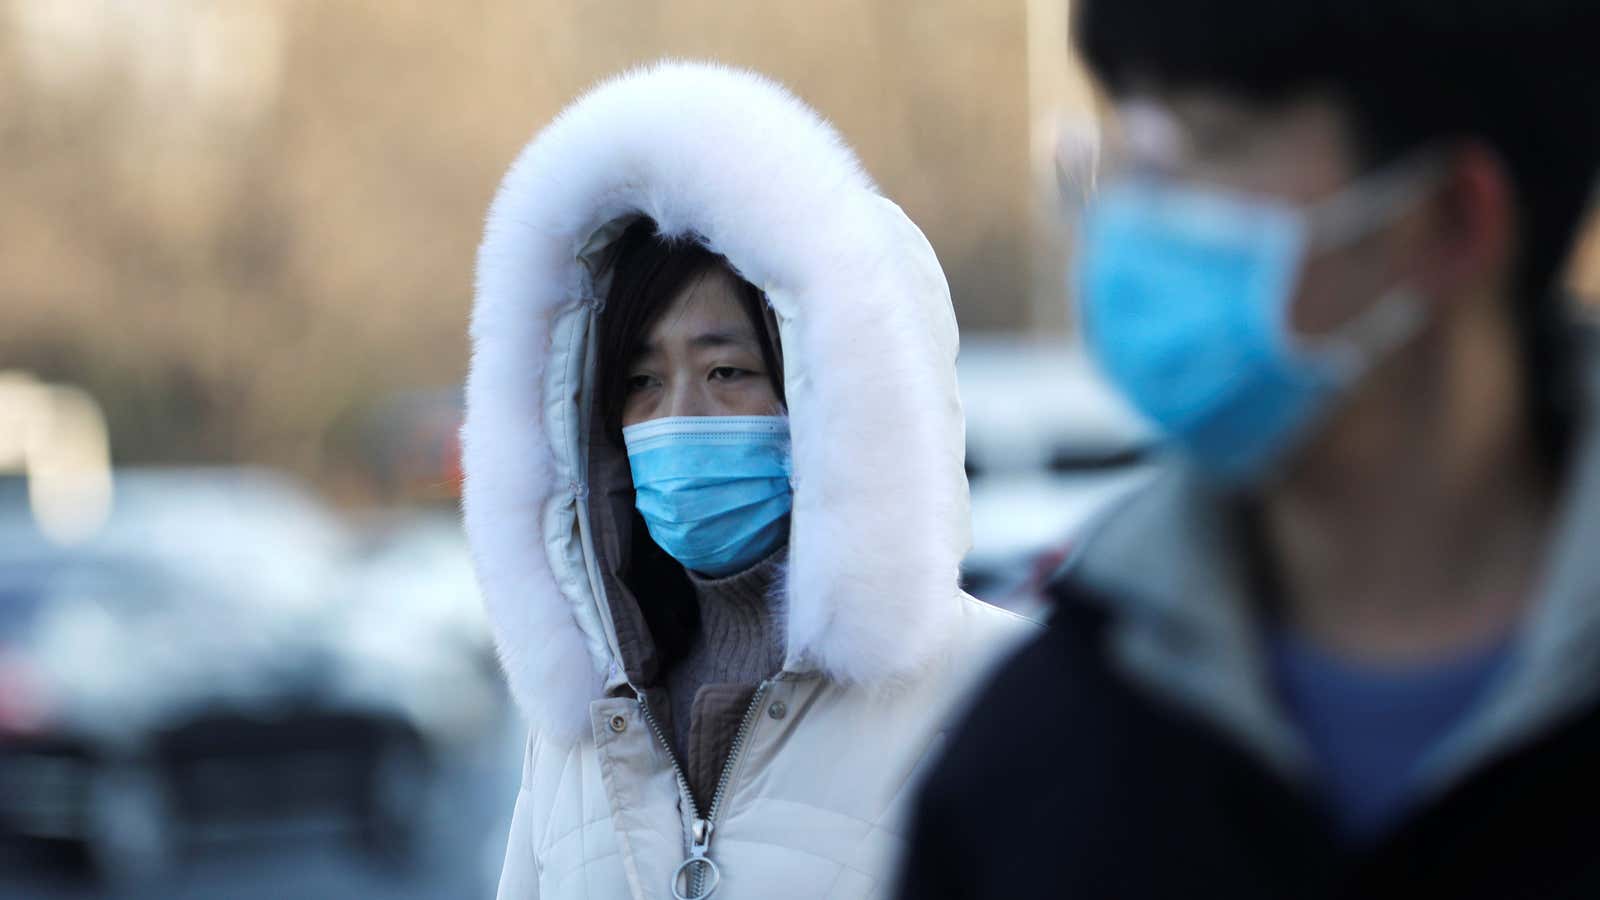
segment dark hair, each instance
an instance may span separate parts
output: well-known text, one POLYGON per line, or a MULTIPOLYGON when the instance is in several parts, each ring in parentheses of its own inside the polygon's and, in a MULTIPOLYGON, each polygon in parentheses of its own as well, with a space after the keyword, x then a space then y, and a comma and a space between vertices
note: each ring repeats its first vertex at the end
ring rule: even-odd
POLYGON ((1514 186, 1519 228, 1512 319, 1520 347, 1532 429, 1548 460, 1560 470, 1574 440, 1579 361, 1571 310, 1557 283, 1574 243, 1600 160, 1600 125, 1594 43, 1600 36, 1600 3, 1589 0, 1084 0, 1077 13, 1075 33, 1090 66, 1114 94, 1140 82, 1166 89, 1210 88, 1266 105, 1325 90, 1344 106, 1364 166, 1373 167, 1426 144, 1468 138, 1481 140, 1502 158, 1514 186))
MULTIPOLYGON (((681 293, 699 279, 720 268, 734 277, 739 301, 754 328, 775 394, 783 401, 781 357, 777 336, 768 324, 764 294, 735 272, 727 260, 694 238, 669 239, 660 235, 655 221, 642 216, 628 225, 606 251, 600 270, 612 278, 597 323, 598 364, 596 405, 608 438, 614 447, 622 447, 622 420, 628 393, 629 367, 655 323, 681 293)), ((654 543, 641 516, 633 510, 629 523, 633 553, 623 578, 637 597, 649 599, 638 605, 663 667, 687 653, 699 623, 698 600, 682 566, 654 543)))
POLYGON ((757 335, 768 376, 778 399, 783 402, 782 369, 778 338, 768 324, 765 298, 761 291, 739 276, 725 258, 694 239, 671 239, 660 236, 655 221, 643 216, 629 225, 607 251, 604 268, 610 272, 611 282, 598 323, 599 364, 596 401, 608 436, 619 447, 629 376, 628 367, 652 327, 682 291, 711 271, 721 268, 736 279, 738 299, 757 335))

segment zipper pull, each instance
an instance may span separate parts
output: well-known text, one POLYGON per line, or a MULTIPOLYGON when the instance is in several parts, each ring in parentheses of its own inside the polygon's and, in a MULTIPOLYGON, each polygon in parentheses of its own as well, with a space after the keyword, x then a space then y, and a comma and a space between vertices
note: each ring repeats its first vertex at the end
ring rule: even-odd
POLYGON ((714 826, 708 819, 698 818, 693 821, 691 834, 692 840, 690 851, 693 858, 705 858, 714 826))
POLYGON ((676 900, 703 900, 714 893, 720 882, 720 869, 708 856, 709 846, 715 825, 708 819, 695 818, 691 826, 691 843, 688 856, 674 872, 671 885, 672 895, 676 900), (686 881, 691 892, 686 894, 680 891, 680 882, 686 881))

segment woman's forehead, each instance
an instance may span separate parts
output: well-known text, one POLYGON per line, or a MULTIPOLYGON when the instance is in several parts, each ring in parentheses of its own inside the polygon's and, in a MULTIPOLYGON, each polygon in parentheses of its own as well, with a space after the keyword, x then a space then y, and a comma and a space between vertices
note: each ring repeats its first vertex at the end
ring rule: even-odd
POLYGON ((677 296, 662 315, 650 328, 646 350, 652 345, 691 343, 701 344, 756 343, 756 335, 750 318, 743 306, 734 276, 719 268, 692 280, 677 296))

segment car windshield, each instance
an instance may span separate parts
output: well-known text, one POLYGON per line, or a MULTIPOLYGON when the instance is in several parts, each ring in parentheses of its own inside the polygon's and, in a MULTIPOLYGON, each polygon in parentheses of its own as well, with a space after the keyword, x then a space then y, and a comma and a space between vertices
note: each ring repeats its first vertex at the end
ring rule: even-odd
POLYGON ((103 559, 59 557, 55 558, 0 560, 0 640, 18 638, 27 632, 43 611, 54 605, 73 602, 92 602, 114 613, 131 614, 148 609, 155 599, 151 574, 140 567, 103 559))

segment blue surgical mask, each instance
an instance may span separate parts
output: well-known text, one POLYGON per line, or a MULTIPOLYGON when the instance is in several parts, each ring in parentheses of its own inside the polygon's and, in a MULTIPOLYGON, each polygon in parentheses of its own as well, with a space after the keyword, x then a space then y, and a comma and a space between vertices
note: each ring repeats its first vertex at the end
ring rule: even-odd
POLYGON ((786 540, 792 501, 789 430, 784 417, 672 417, 652 420, 622 429, 636 493, 636 505, 657 545, 688 569, 714 577, 730 575, 750 567, 777 549, 786 540))
POLYGON ((1313 254, 1354 240, 1393 219, 1418 192, 1426 170, 1407 165, 1360 183, 1311 210, 1230 194, 1149 182, 1128 182, 1108 188, 1093 204, 1084 223, 1077 270, 1082 330, 1089 350, 1111 382, 1200 471, 1227 483, 1246 484, 1267 476, 1376 362, 1402 345, 1421 327, 1424 307, 1417 296, 1399 287, 1378 299, 1338 332, 1309 344, 1295 337, 1288 320, 1302 265, 1313 254))

